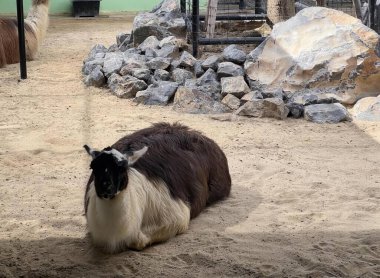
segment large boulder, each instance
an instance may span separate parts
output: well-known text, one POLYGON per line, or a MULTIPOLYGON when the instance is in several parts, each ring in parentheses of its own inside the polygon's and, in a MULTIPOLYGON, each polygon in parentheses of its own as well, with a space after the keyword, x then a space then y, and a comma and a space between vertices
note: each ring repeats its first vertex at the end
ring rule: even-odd
POLYGON ((372 97, 364 98, 358 101, 355 105, 353 109, 353 115, 356 119, 366 121, 380 121, 380 96, 376 97, 372 97))
POLYGON ((245 69, 252 89, 271 89, 282 88, 286 91, 295 92, 301 91, 307 88, 320 90, 336 94, 341 103, 352 104, 362 97, 375 95, 379 94, 380 74, 380 67, 376 66, 380 63, 380 58, 376 55, 375 50, 379 40, 379 35, 375 32, 361 23, 358 19, 339 11, 320 7, 313 7, 304 9, 291 19, 275 25, 271 34, 261 45, 249 54, 245 63, 245 69))
POLYGON ((180 12, 179 4, 178 4, 177 0, 164 0, 156 7, 150 12, 139 13, 134 19, 133 26, 133 39, 134 45, 137 45, 144 41, 147 37, 152 36, 156 36, 160 40, 168 36, 176 35, 179 36, 183 36, 186 32, 186 24, 180 12))

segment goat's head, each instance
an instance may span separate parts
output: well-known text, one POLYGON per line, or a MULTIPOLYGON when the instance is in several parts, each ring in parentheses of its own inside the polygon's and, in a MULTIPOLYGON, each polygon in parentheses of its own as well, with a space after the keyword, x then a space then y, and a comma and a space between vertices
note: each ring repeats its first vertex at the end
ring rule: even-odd
POLYGON ((146 146, 139 150, 132 152, 129 154, 123 154, 117 150, 110 147, 108 147, 100 151, 95 150, 86 145, 84 147, 89 155, 93 158, 90 167, 93 170, 95 187, 96 191, 98 197, 104 199, 112 199, 121 191, 127 187, 128 181, 127 171, 128 167, 132 165, 147 152, 148 148, 146 146))

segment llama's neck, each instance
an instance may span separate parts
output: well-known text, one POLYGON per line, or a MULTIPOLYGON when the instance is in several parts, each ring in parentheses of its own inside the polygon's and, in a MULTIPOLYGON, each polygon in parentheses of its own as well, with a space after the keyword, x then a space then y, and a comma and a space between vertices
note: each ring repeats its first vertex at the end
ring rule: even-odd
POLYGON ((44 4, 33 4, 29 11, 28 15, 25 21, 33 30, 35 33, 39 44, 41 43, 45 36, 49 22, 49 18, 48 14, 49 10, 48 3, 44 4))

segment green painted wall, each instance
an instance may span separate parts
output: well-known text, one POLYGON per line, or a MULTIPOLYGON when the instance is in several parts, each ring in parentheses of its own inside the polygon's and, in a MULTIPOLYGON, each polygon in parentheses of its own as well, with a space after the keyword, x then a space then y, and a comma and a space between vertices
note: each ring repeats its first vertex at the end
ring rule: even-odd
MULTIPOLYGON (((151 10, 154 6, 160 2, 160 0, 101 0, 101 13, 121 12, 126 11, 136 12, 137 11, 147 11, 151 10)), ((70 13, 72 4, 70 0, 50 0, 50 14, 57 14, 70 13)), ((0 0, 0 14, 16 14, 16 0, 0 0)), ((24 0, 24 8, 26 13, 29 8, 31 0, 24 0)))

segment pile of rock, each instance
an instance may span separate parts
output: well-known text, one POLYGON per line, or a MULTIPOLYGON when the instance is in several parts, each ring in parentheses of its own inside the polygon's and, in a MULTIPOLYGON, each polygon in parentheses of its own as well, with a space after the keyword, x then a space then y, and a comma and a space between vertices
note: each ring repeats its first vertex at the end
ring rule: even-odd
MULTIPOLYGON (((107 86, 116 97, 131 98, 138 103, 150 105, 166 105, 172 102, 175 110, 190 113, 220 113, 231 112, 237 115, 253 117, 270 117, 281 119, 288 117, 302 118, 319 123, 333 123, 350 119, 350 115, 342 104, 354 103, 357 99, 380 92, 380 61, 375 50, 379 38, 377 34, 347 15, 323 8, 309 8, 303 10, 287 22, 278 24, 266 41, 248 55, 235 45, 227 46, 221 54, 209 56, 204 60, 198 60, 189 53, 186 41, 176 36, 161 33, 144 31, 145 39, 137 44, 136 29, 130 34, 121 34, 117 36, 117 45, 107 48, 101 45, 94 46, 84 64, 85 83, 90 86, 107 86), (304 38, 298 34, 304 34, 304 38)), ((166 0, 147 17, 176 18, 178 8, 174 7, 176 0, 166 0)), ((166 23, 166 32, 173 32, 173 23, 166 23)), ((162 20, 156 20, 156 29, 164 28, 162 20)))

